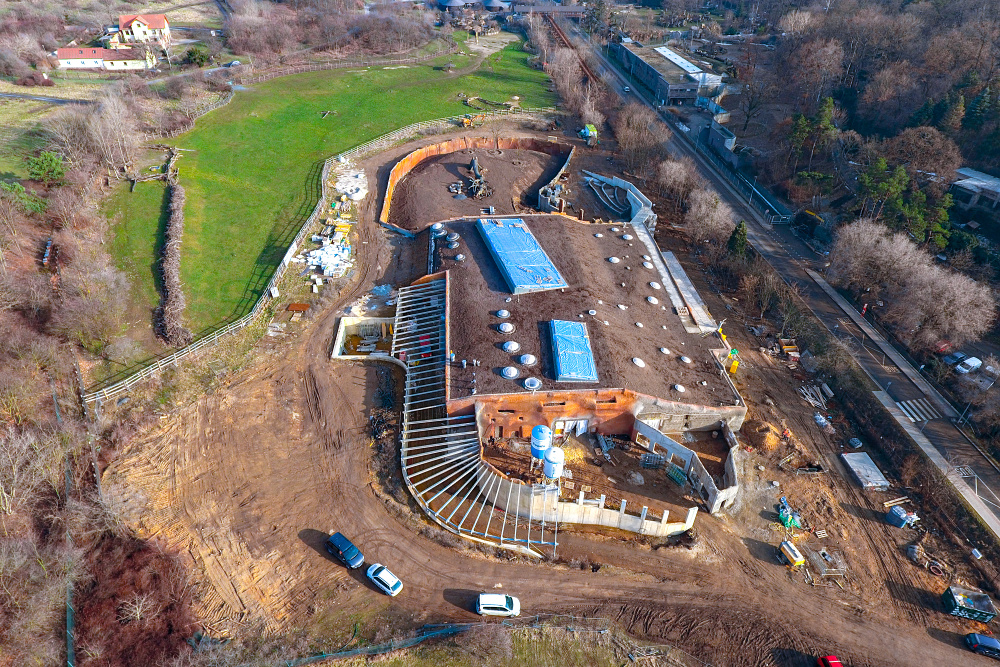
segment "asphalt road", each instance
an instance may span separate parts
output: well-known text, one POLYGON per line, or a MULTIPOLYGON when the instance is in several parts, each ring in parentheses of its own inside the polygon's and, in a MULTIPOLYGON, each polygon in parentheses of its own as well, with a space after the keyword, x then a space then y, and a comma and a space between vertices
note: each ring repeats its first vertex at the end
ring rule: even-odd
POLYGON ((0 93, 0 98, 15 99, 24 99, 57 104, 89 104, 94 103, 90 100, 67 98, 61 98, 27 94, 7 93, 0 93))
MULTIPOLYGON (((952 466, 959 467, 970 486, 974 488, 996 520, 1000 522, 1000 471, 936 408, 930 397, 918 386, 853 323, 843 309, 806 273, 807 269, 823 274, 825 261, 793 234, 787 225, 770 226, 762 222, 758 214, 728 182, 718 174, 712 165, 701 157, 687 141, 675 132, 666 145, 672 154, 690 156, 702 174, 741 218, 749 222, 747 232, 749 241, 787 283, 798 287, 801 295, 818 319, 851 350, 852 355, 877 385, 889 395, 906 414, 913 414, 923 434, 952 466)), ((597 74, 605 77, 612 90, 628 101, 639 101, 656 108, 634 90, 626 94, 623 89, 630 84, 598 48, 591 48, 601 65, 597 74)))

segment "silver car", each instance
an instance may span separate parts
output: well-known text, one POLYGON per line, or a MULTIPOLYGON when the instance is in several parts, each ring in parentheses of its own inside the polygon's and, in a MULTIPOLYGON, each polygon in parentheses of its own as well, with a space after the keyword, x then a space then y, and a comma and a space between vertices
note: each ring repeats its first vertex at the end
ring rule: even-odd
POLYGON ((386 594, 394 597, 399 594, 402 589, 402 582, 382 564, 376 563, 367 568, 367 577, 381 590, 386 594))
POLYGON ((518 598, 509 595, 489 593, 481 593, 478 598, 476 604, 476 613, 487 616, 496 616, 511 617, 518 616, 520 612, 520 604, 518 598))

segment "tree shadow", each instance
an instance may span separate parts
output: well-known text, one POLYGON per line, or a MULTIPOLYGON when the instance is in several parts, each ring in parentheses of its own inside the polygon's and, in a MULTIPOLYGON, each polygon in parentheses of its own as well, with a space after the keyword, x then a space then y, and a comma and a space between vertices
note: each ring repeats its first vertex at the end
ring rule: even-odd
POLYGON ((446 588, 443 592, 443 597, 445 601, 465 611, 473 612, 475 606, 475 602, 480 592, 475 590, 454 588, 446 588))
POLYGON ((331 562, 339 563, 335 558, 328 553, 325 546, 329 533, 309 528, 299 530, 298 536, 301 541, 309 547, 318 553, 325 559, 331 562))

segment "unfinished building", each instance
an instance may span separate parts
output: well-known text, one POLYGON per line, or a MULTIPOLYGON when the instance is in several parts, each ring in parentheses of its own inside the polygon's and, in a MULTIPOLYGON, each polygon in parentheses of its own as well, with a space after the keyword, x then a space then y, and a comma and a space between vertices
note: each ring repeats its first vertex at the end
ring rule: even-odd
POLYGON ((345 318, 338 330, 333 356, 357 359, 379 358, 405 368, 401 461, 405 483, 426 513, 441 526, 466 537, 530 553, 556 547, 560 524, 592 524, 665 537, 690 529, 699 508, 715 513, 733 504, 738 493, 736 431, 747 411, 725 368, 730 351, 716 324, 673 253, 659 251, 643 220, 653 218, 639 192, 631 206, 637 223, 587 223, 562 215, 451 219, 412 233, 412 242, 427 246, 427 275, 393 293, 396 312, 392 321, 345 318))

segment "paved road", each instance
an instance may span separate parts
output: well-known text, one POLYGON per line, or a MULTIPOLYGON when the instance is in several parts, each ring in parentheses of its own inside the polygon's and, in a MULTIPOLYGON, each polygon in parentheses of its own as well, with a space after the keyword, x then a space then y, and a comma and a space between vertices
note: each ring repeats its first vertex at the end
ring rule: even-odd
POLYGON ((0 93, 0 98, 17 99, 24 99, 50 103, 59 104, 93 104, 92 100, 79 99, 75 98, 61 98, 44 96, 27 94, 9 93, 0 93))
MULTIPOLYGON (((756 249, 788 283, 797 287, 803 298, 821 322, 844 343, 864 370, 918 428, 917 435, 925 437, 950 466, 959 468, 945 471, 970 503, 977 506, 986 521, 1000 539, 1000 471, 953 425, 954 410, 947 410, 947 403, 919 375, 919 371, 884 349, 888 344, 872 329, 875 338, 865 333, 856 321, 861 315, 848 304, 844 310, 806 271, 822 274, 826 262, 785 226, 770 226, 763 222, 758 214, 728 182, 716 172, 713 165, 698 155, 687 138, 676 131, 666 146, 673 153, 691 157, 703 175, 742 219, 754 222, 748 226, 748 239, 756 249)), ((601 64, 598 74, 606 77, 611 88, 622 97, 652 105, 634 90, 628 96, 622 91, 629 81, 594 47, 592 51, 601 64)))

